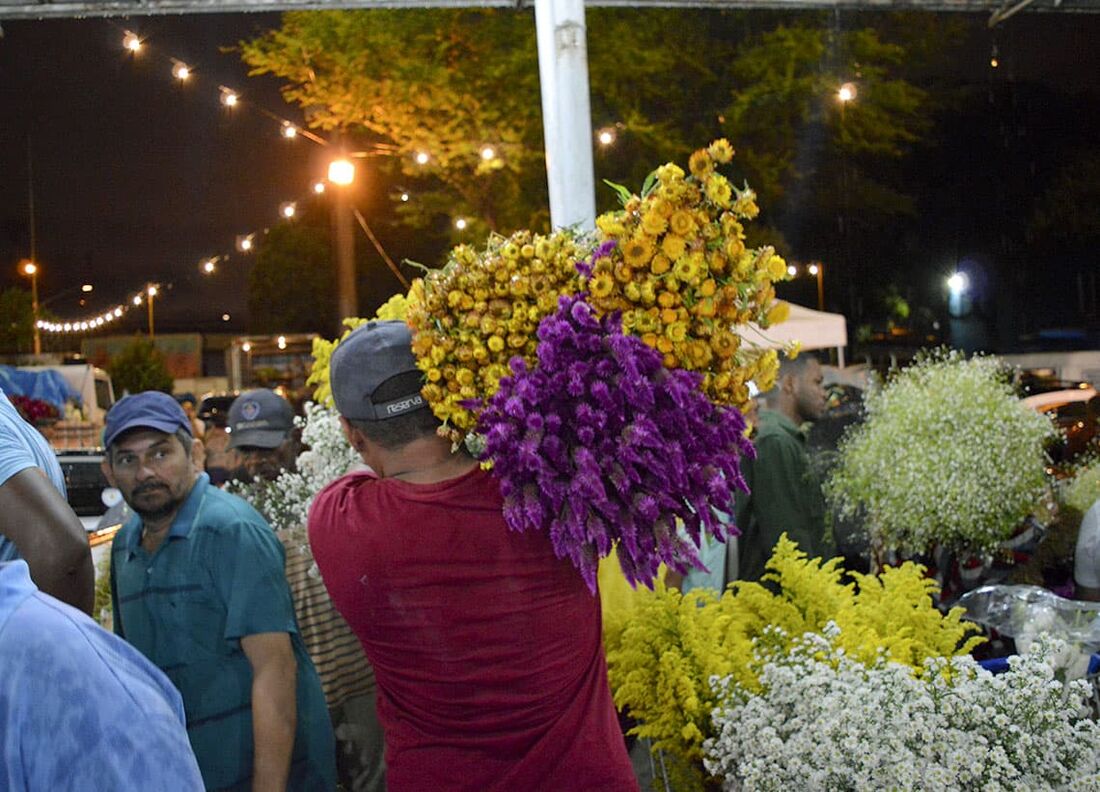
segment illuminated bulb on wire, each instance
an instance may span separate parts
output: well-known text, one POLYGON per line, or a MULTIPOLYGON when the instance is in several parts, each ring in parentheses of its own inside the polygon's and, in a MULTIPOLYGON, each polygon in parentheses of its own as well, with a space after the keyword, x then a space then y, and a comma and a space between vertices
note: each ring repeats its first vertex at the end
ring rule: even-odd
POLYGON ((215 261, 211 259, 203 262, 201 269, 206 274, 213 274, 216 269, 216 265, 215 261))
POLYGON ((794 277, 797 273, 797 268, 793 265, 789 265, 787 268, 787 273, 790 277, 794 277))
POLYGON ((156 286, 150 285, 147 290, 148 297, 154 297, 158 294, 158 290, 156 286))
POLYGON ((187 81, 191 75, 191 69, 187 64, 179 60, 173 59, 173 64, 171 72, 173 77, 181 82, 187 81))
POLYGON ((842 103, 847 103, 853 101, 857 94, 856 86, 852 83, 845 83, 837 90, 837 98, 842 103))
POLYGON ((122 307, 117 307, 114 311, 114 316, 117 318, 121 317, 123 313, 123 311, 122 307))
POLYGON ((425 165, 429 162, 430 158, 427 152, 420 151, 415 156, 415 160, 417 164, 421 165, 425 165))
POLYGON ((324 181, 318 181, 314 183, 312 188, 314 193, 319 195, 324 193, 326 188, 324 181))
POLYGON ((135 306, 140 306, 142 303, 142 299, 141 295, 135 295, 132 299, 132 304, 135 306))
POLYGON ((72 330, 72 324, 67 322, 66 322, 63 327, 63 331, 66 332, 71 332, 72 330))
POLYGON ((224 313, 221 318, 223 322, 229 322, 231 317, 229 313, 224 313))
POLYGON ((462 231, 466 229, 468 224, 467 220, 464 218, 457 218, 454 224, 457 230, 462 231))
POLYGON ((253 239, 253 235, 249 234, 250 235, 242 235, 237 237, 237 249, 244 253, 250 252, 253 248, 254 244, 253 239))
POLYGON ((808 268, 808 273, 812 276, 818 276, 819 268, 817 264, 811 264, 808 268))
POLYGON ((125 31, 123 39, 123 46, 132 53, 136 54, 142 49, 142 41, 137 35, 130 31, 125 31))
POLYGON ((488 161, 492 160, 496 157, 496 153, 494 148, 489 145, 485 145, 480 151, 480 155, 483 160, 488 161))
POLYGON ((277 345, 280 350, 285 350, 287 345, 287 341, 285 336, 279 336, 277 340, 277 345))
POLYGON ((293 202, 284 202, 280 207, 279 212, 282 217, 289 220, 295 217, 296 213, 296 204, 293 202))
POLYGON ((281 133, 283 137, 289 140, 296 138, 298 131, 297 127, 289 122, 283 122, 281 133))
POLYGON ((611 145, 615 140, 615 134, 610 128, 601 130, 598 134, 598 141, 601 145, 606 146, 611 145))
POLYGON ((247 353, 251 351, 252 346, 249 342, 245 342, 241 347, 242 351, 247 353))
POLYGON ((232 108, 236 107, 239 101, 239 97, 237 93, 225 87, 221 87, 221 91, 220 100, 223 105, 228 108, 232 108))
POLYGON ((407 202, 410 200, 410 196, 407 192, 403 192, 400 196, 400 200, 403 202, 407 202))

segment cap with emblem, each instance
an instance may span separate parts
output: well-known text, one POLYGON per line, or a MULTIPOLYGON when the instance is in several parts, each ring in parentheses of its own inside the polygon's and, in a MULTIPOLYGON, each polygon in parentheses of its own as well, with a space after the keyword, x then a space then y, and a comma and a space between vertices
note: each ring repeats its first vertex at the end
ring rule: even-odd
POLYGON ((270 389, 256 389, 241 393, 233 402, 228 413, 228 427, 230 431, 229 448, 249 447, 276 448, 286 440, 294 426, 294 414, 290 404, 283 398, 270 389))
POLYGON ((384 401, 375 398, 379 388, 395 377, 419 372, 411 347, 412 339, 409 327, 401 320, 370 321, 359 327, 338 344, 332 355, 330 366, 330 381, 333 398, 339 413, 350 420, 376 421, 389 419, 425 407, 426 403, 420 393, 422 382, 421 377, 405 377, 409 384, 402 390, 407 392, 387 393, 384 401))

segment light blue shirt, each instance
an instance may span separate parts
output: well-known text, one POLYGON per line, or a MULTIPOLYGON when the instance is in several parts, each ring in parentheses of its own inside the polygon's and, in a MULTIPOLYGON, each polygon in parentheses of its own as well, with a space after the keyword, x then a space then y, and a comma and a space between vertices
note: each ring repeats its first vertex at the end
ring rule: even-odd
POLYGON ((82 613, 36 590, 25 561, 0 563, 0 779, 0 789, 10 792, 84 792, 89 790, 181 792, 203 791, 200 772, 188 741, 181 697, 165 676, 129 644, 99 627, 82 613))
MULTIPOLYGON (((23 419, 4 393, 0 390, 0 487, 14 475, 26 469, 36 467, 44 471, 64 498, 66 494, 63 474, 55 454, 42 434, 23 419)), ((14 545, 4 536, 0 534, 0 562, 12 560, 20 557, 14 545)))

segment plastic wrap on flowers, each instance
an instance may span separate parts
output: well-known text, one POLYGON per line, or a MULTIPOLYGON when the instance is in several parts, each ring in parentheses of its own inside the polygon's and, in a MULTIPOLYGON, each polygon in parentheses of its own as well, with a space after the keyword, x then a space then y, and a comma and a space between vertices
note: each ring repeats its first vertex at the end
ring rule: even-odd
POLYGON ((509 237, 492 236, 481 253, 468 246, 455 247, 445 267, 428 273, 423 280, 423 300, 411 306, 406 318, 414 333, 413 351, 427 381, 422 393, 444 426, 441 431, 457 442, 474 429, 483 401, 496 393, 500 379, 508 373, 508 362, 515 354, 534 362, 538 322, 555 310, 558 295, 579 291, 579 277, 574 263, 583 256, 571 232, 561 231, 547 237, 520 230, 509 237))
POLYGON ((789 278, 786 264, 773 248, 746 249, 743 222, 752 220, 759 213, 752 189, 735 189, 716 167, 729 162, 735 152, 723 138, 691 155, 688 174, 671 162, 660 167, 649 177, 639 196, 617 186, 624 209, 602 215, 595 223, 604 243, 582 269, 591 302, 600 314, 620 311, 624 328, 661 353, 664 366, 701 372, 703 391, 716 403, 743 407, 749 401, 747 382, 754 379, 763 392, 770 389, 778 367, 777 352, 744 345, 734 327, 755 321, 762 329, 785 320, 790 305, 775 301, 774 282, 789 278))
POLYGON ((539 325, 536 367, 517 356, 511 360, 512 375, 500 380, 500 388, 483 411, 479 425, 504 496, 506 521, 513 530, 547 530, 558 557, 569 557, 594 593, 597 563, 618 542, 618 557, 628 581, 651 586, 661 561, 681 573, 700 565, 697 551, 702 530, 723 541, 728 531, 712 509, 731 511, 734 489, 746 489, 739 467, 740 456, 754 453, 744 434, 745 423, 738 410, 716 406, 701 393, 699 373, 665 369, 660 354, 635 337, 623 334, 617 313, 599 319, 583 298, 562 296, 557 311, 539 325), (676 530, 680 520, 686 531, 676 530))

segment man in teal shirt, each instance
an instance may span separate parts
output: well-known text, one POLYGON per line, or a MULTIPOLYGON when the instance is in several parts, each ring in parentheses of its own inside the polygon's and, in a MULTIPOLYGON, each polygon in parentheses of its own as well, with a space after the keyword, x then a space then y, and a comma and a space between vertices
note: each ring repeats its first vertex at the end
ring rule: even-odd
POLYGON ((738 579, 752 581, 759 580, 780 536, 785 533, 810 557, 830 558, 836 553, 832 540, 826 536, 824 521, 825 507, 820 481, 811 464, 802 425, 821 417, 826 407, 821 364, 813 357, 801 356, 783 361, 774 390, 768 394, 768 409, 760 411, 759 428, 754 441, 757 453, 755 460, 743 459, 741 468, 750 492, 737 499, 736 524, 740 527, 738 579))
POLYGON ((148 392, 121 399, 108 414, 104 434, 104 474, 119 489, 135 514, 115 537, 110 560, 115 631, 137 648, 167 675, 183 695, 189 737, 207 789, 327 792, 335 788, 333 736, 319 680, 300 639, 285 575, 283 546, 261 516, 240 499, 211 486, 205 473, 199 474, 192 454, 201 453, 201 444, 191 437, 191 423, 180 406, 167 394, 148 392))

